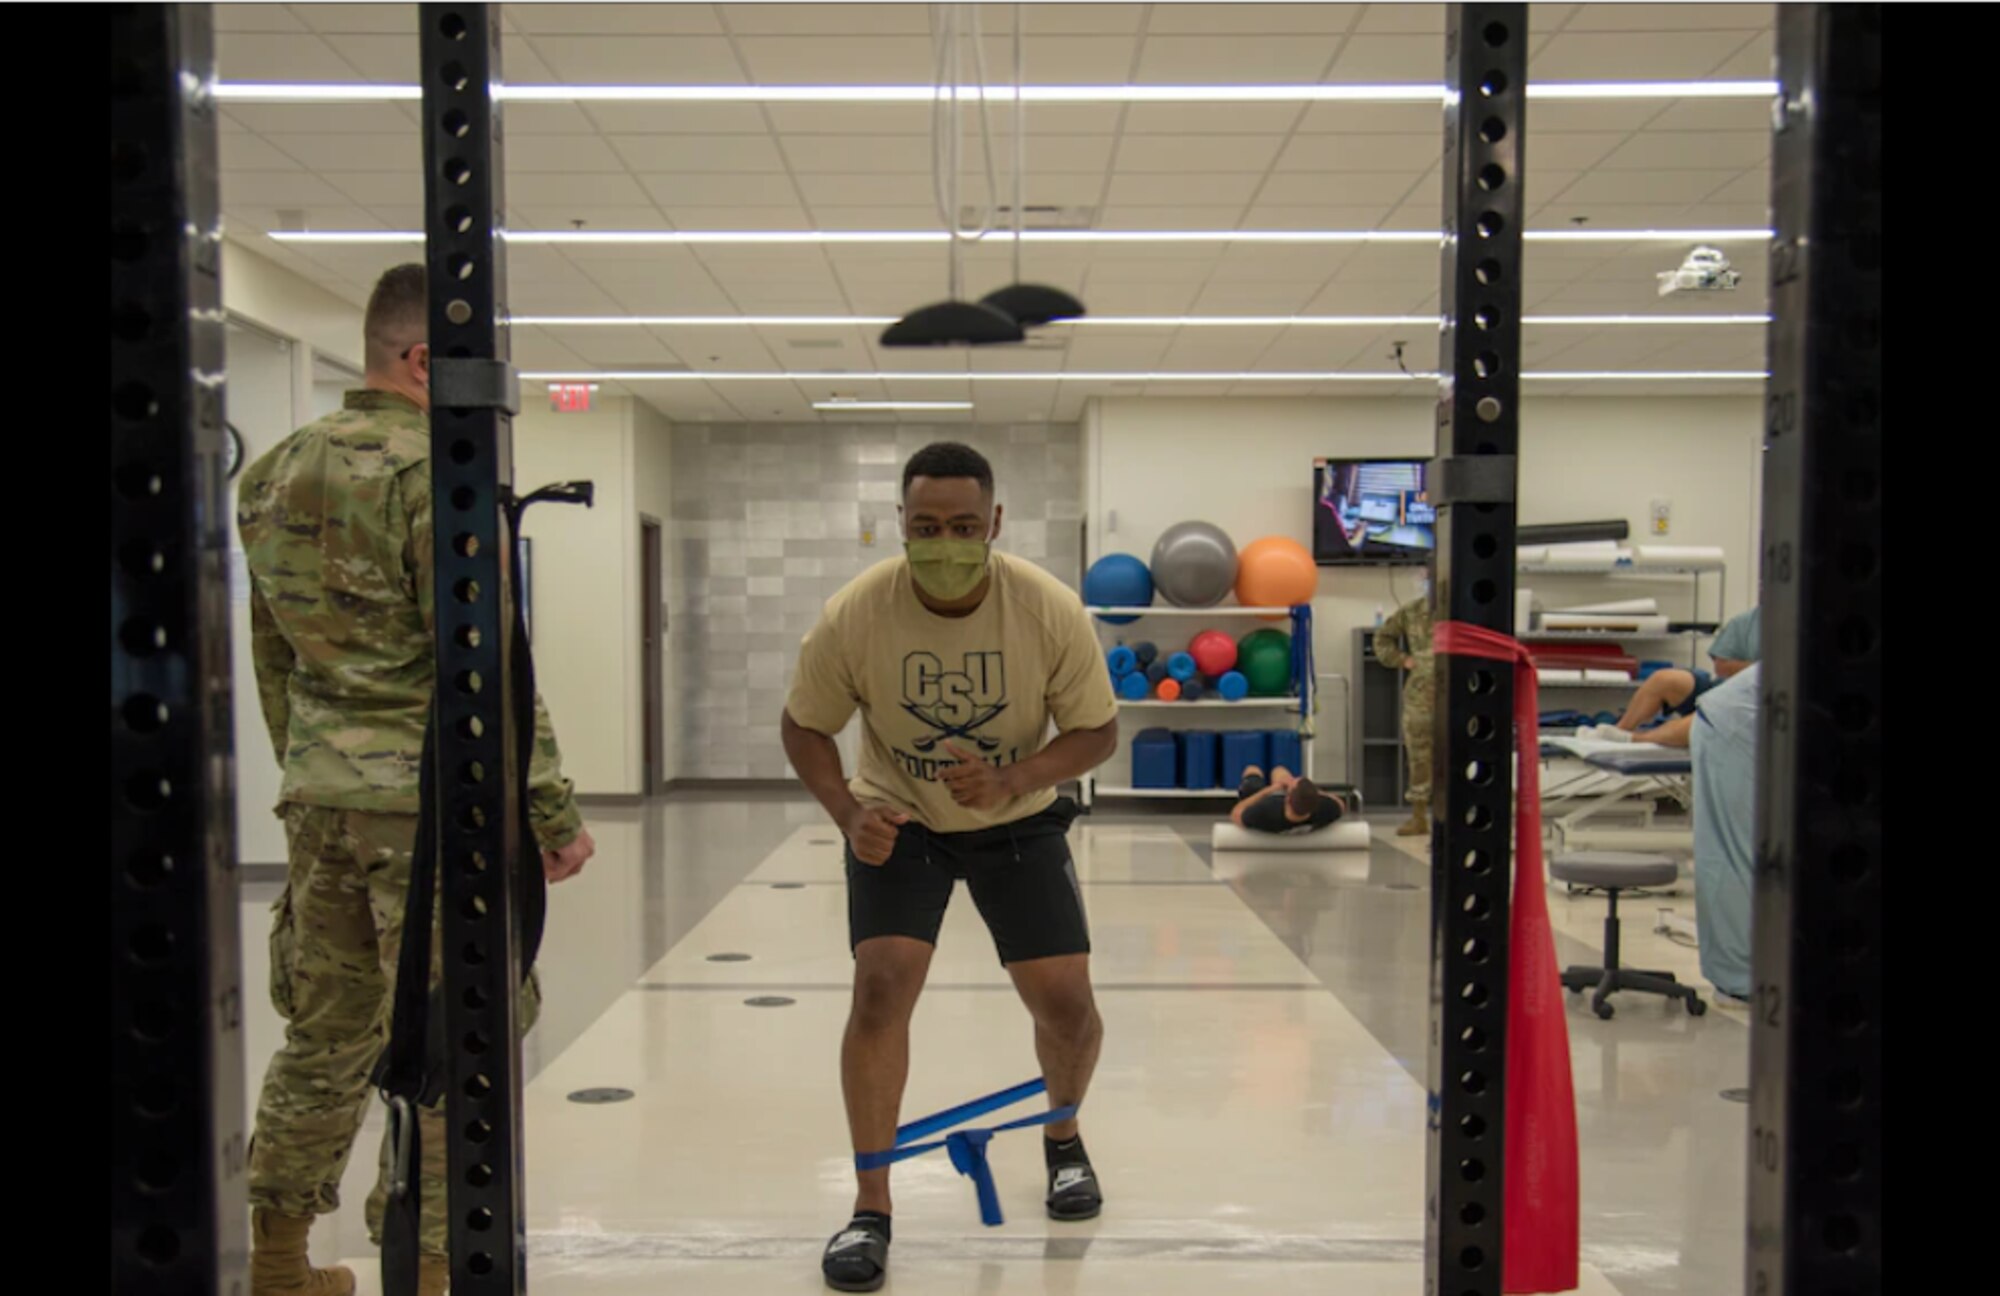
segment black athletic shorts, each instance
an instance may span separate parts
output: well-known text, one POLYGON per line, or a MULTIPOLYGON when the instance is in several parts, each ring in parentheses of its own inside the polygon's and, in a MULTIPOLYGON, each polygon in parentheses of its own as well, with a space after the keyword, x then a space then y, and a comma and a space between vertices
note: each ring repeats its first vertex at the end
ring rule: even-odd
POLYGON ((1065 833, 1080 812, 1075 803, 1064 797, 1043 812, 997 827, 957 833, 934 832, 913 821, 901 825, 890 858, 879 867, 860 862, 849 845, 845 851, 851 950, 867 938, 905 936, 935 945, 956 880, 963 879, 993 938, 1002 965, 1053 956, 1089 953, 1090 945, 1082 898, 1065 833))
POLYGON ((1696 713, 1698 700, 1704 693, 1717 686, 1720 681, 1708 671, 1695 669, 1690 672, 1694 677, 1695 683, 1692 693, 1681 703, 1669 709, 1664 713, 1663 718, 1689 716, 1696 713))

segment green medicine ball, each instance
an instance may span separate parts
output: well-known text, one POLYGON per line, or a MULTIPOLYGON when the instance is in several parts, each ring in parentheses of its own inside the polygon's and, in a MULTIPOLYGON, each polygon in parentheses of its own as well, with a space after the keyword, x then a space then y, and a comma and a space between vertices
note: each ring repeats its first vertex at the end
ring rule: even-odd
POLYGON ((1239 641, 1236 669, 1245 675, 1252 696, 1271 697, 1288 695, 1291 683, 1291 652, 1290 637, 1282 631, 1266 627, 1250 632, 1239 641))

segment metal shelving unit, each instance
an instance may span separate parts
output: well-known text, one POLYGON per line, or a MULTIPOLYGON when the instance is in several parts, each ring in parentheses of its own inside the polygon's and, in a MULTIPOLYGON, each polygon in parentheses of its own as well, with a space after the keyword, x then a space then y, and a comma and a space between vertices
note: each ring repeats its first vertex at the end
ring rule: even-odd
MULTIPOLYGON (((1655 566, 1626 562, 1607 567, 1587 564, 1517 564, 1516 573, 1527 580, 1540 575, 1609 577, 1615 579, 1655 580, 1685 575, 1693 577, 1689 620, 1700 619, 1703 575, 1716 577, 1716 622, 1721 623, 1726 606, 1726 574, 1723 564, 1655 566)), ((1699 641, 1710 635, 1692 630, 1666 633, 1625 633, 1614 631, 1531 631, 1520 636, 1524 641, 1598 642, 1612 640, 1685 643, 1689 668, 1698 668, 1699 641)))
MULTIPOLYGON (((1144 637, 1133 633, 1136 625, 1149 618, 1204 618, 1212 621, 1255 619, 1270 622, 1291 620, 1292 607, 1227 605, 1203 608, 1165 606, 1129 607, 1090 605, 1085 609, 1096 618, 1111 616, 1136 618, 1131 622, 1113 626, 1098 618, 1094 623, 1101 629, 1119 631, 1127 640, 1144 637)), ((1119 701, 1121 715, 1129 709, 1143 709, 1167 713, 1228 710, 1243 712, 1284 710, 1298 716, 1302 699, 1295 694, 1282 697, 1249 697, 1237 702, 1206 699, 1190 702, 1152 698, 1119 701)), ((1138 788, 1127 785, 1102 784, 1094 772, 1079 779, 1080 802, 1088 809, 1099 796, 1161 799, 1234 798, 1235 789, 1138 788)), ((1306 737, 1302 742, 1304 775, 1316 778, 1312 740, 1306 737)), ((1308 712, 1313 704, 1314 680, 1302 681, 1308 712)))

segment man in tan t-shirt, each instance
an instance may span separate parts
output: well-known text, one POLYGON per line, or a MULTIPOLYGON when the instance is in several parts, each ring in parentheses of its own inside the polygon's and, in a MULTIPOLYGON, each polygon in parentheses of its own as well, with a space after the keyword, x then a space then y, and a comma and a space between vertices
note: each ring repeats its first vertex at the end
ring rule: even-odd
MULTIPOLYGON (((906 555, 875 565, 832 598, 803 645, 782 725, 786 752, 799 777, 844 831, 855 990, 841 1055, 843 1087, 856 1156, 892 1149, 908 1064, 908 1027, 956 879, 964 878, 1035 1026, 1036 1047, 1052 1109, 1082 1102, 1103 1036, 1089 981, 1087 925, 1065 834, 1078 809, 1053 789, 1101 764, 1115 748, 1117 706, 1096 634, 1077 595, 1034 564, 989 550, 1002 522, 989 463, 969 446, 938 442, 913 455, 902 474, 906 555), (864 740, 857 774, 847 782, 833 738, 859 709, 864 740)), ((842 1291, 875 1291, 885 1279, 891 1208, 887 1166, 859 1171, 855 1217, 829 1244, 822 1265, 827 1284, 842 1291)), ((1073 1118, 1047 1125, 1048 1214, 1059 1221, 1095 1218, 1101 1194, 1073 1118)))

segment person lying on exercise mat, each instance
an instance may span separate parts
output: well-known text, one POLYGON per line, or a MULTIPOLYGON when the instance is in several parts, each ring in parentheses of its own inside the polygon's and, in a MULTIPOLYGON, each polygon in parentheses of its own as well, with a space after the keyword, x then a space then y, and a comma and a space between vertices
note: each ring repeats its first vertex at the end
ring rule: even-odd
POLYGON ((1343 799, 1320 789, 1309 779, 1299 778, 1282 766, 1275 767, 1268 779, 1256 765, 1245 769, 1230 819, 1247 830, 1278 834, 1306 832, 1331 825, 1345 814, 1347 807, 1343 799))

